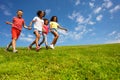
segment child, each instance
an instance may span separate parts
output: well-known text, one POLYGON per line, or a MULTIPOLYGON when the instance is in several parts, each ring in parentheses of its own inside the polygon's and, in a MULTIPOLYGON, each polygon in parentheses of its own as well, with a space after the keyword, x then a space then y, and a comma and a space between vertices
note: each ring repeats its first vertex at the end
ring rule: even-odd
POLYGON ((52 16, 51 20, 49 21, 51 21, 50 24, 50 30, 51 32, 54 36, 54 38, 50 46, 51 50, 52 48, 53 50, 56 43, 58 38, 59 38, 59 33, 58 35, 57 29, 59 28, 66 31, 68 30, 59 26, 61 25, 58 24, 58 21, 57 16, 52 16))
POLYGON ((49 31, 48 23, 49 23, 48 19, 44 19, 44 26, 43 27, 45 31, 42 33, 43 37, 43 39, 41 43, 40 42, 39 47, 44 43, 45 43, 46 49, 48 49, 47 36, 47 35, 49 31))
POLYGON ((34 24, 34 33, 36 37, 36 39, 29 45, 28 49, 31 49, 32 47, 32 45, 36 44, 36 51, 39 51, 40 47, 38 46, 38 42, 40 38, 40 37, 42 34, 43 27, 44 23, 43 17, 45 16, 45 12, 44 11, 40 11, 40 9, 37 13, 37 16, 33 18, 34 19, 30 22, 30 26, 31 28, 33 22, 34 24))
POLYGON ((13 18, 13 22, 12 23, 7 21, 6 24, 8 24, 12 25, 11 33, 12 35, 12 41, 7 45, 6 50, 7 52, 9 49, 11 45, 13 49, 14 54, 15 53, 19 51, 16 50, 16 42, 22 30, 22 25, 24 28, 31 29, 31 28, 26 26, 25 23, 24 19, 22 18, 23 12, 22 10, 18 10, 17 12, 17 16, 13 18))

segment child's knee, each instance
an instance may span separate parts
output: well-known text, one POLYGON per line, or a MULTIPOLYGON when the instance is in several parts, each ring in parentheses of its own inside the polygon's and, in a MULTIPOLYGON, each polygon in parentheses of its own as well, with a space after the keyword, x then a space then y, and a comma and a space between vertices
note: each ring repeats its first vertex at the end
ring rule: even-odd
POLYGON ((59 38, 59 35, 54 36, 57 38, 59 38))
POLYGON ((59 35, 56 36, 59 37, 59 35))
POLYGON ((40 34, 37 34, 36 37, 39 38, 40 38, 40 34))
POLYGON ((16 38, 11 39, 15 41, 18 39, 16 38))

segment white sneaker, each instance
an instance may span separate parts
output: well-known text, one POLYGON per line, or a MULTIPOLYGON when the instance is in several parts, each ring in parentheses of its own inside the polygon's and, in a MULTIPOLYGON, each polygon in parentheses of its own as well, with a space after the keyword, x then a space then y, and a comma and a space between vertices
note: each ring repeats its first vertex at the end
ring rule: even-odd
POLYGON ((17 53, 19 51, 17 50, 13 50, 13 53, 17 53))
POLYGON ((52 43, 50 46, 51 49, 54 49, 54 47, 52 43))

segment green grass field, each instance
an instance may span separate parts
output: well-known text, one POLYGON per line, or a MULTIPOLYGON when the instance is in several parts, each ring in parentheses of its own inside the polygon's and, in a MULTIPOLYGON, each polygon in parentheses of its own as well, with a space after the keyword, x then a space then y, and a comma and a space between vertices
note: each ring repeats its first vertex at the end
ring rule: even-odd
POLYGON ((104 44, 102 45, 93 45, 73 46, 63 46, 57 47, 53 50, 50 50, 52 49, 47 50, 43 47, 39 52, 37 52, 34 50, 27 50, 27 48, 18 48, 19 52, 18 53, 6 52, 5 53, 4 48, 0 48, 0 80, 120 80, 120 44, 104 44))

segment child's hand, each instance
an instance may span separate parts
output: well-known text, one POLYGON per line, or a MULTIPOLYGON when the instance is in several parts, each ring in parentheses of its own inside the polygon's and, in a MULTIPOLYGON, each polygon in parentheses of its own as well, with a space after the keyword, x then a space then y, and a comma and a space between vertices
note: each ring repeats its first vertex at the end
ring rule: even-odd
POLYGON ((28 30, 31 30, 32 28, 28 26, 28 30))
POLYGON ((10 22, 6 21, 6 24, 13 24, 10 22))
POLYGON ((69 30, 65 29, 63 30, 67 31, 69 30))

